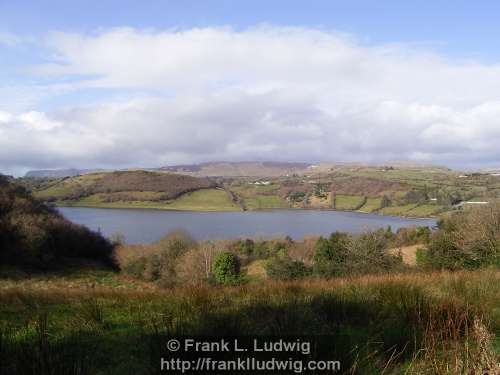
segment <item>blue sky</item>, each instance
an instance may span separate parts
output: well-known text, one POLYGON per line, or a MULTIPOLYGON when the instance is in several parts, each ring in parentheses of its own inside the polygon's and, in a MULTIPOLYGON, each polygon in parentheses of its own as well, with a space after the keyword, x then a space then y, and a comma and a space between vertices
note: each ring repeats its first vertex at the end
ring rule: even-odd
POLYGON ((500 49, 496 48, 497 38, 500 33, 500 23, 497 18, 500 13, 500 3, 496 1, 445 1, 441 0, 429 1, 334 1, 261 0, 177 1, 132 1, 128 0, 78 1, 46 1, 0 0, 0 24, 3 31, 24 34, 38 34, 53 30, 88 32, 98 29, 125 26, 140 28, 185 28, 221 25, 230 25, 239 29, 261 24, 308 26, 333 29, 352 34, 368 43, 404 42, 430 45, 449 55, 464 58, 478 58, 487 61, 497 61, 500 56, 500 49))
POLYGON ((50 1, 0 0, 0 170, 18 174, 28 169, 66 167, 126 167, 134 165, 158 165, 228 159, 235 160, 345 161, 350 160, 373 162, 396 159, 438 163, 458 167, 497 167, 500 163, 498 151, 500 102, 500 50, 498 46, 500 3, 493 1, 160 1, 50 1), (25 139, 31 139, 35 150, 26 151, 25 139), (191 138, 182 137, 187 128, 191 138))

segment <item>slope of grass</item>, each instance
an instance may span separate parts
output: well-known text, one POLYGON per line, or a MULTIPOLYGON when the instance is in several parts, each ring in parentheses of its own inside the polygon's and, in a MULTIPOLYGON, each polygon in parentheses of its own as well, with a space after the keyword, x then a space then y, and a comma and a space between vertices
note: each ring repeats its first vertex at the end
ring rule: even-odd
POLYGON ((189 176, 166 173, 160 173, 139 170, 135 171, 118 171, 106 173, 98 173, 61 179, 56 181, 47 188, 35 189, 34 193, 37 197, 46 199, 49 198, 62 200, 67 199, 80 199, 93 194, 104 194, 122 193, 122 200, 134 200, 133 196, 129 197, 128 192, 148 192, 161 193, 165 200, 169 199, 173 199, 186 192, 207 188, 213 188, 217 185, 212 181, 206 178, 198 178, 189 176))
POLYGON ((246 208, 250 210, 255 209, 262 209, 283 208, 287 208, 288 206, 287 202, 278 196, 274 195, 259 195, 261 196, 247 197, 243 199, 246 208))
POLYGON ((359 209, 359 211, 364 212, 372 212, 379 209, 381 206, 382 199, 380 198, 367 198, 367 200, 365 204, 359 209))
POLYGON ((138 200, 118 201, 105 201, 109 194, 95 194, 76 200, 59 201, 56 203, 62 206, 83 207, 110 208, 142 208, 180 210, 201 211, 235 211, 240 210, 239 206, 231 201, 225 191, 220 189, 203 189, 183 194, 179 198, 168 201, 140 199, 145 196, 149 197, 154 194, 159 194, 152 192, 127 192, 137 197, 138 200))
POLYGON ((446 209, 446 207, 441 205, 433 204, 427 204, 423 205, 420 205, 408 211, 408 214, 413 216, 420 217, 424 217, 433 216, 438 214, 442 211, 446 209))
POLYGON ((267 273, 265 268, 266 260, 256 260, 253 261, 245 267, 242 268, 242 273, 246 276, 247 280, 255 282, 259 282, 268 279, 267 273))
POLYGON ((344 195, 337 194, 336 197, 336 203, 335 208, 339 210, 352 210, 356 208, 362 202, 363 198, 362 196, 358 196, 344 195))
POLYGON ((201 211, 237 211, 241 209, 238 205, 231 201, 227 193, 221 189, 203 189, 197 191, 184 194, 178 198, 168 203, 164 208, 169 209, 201 211))
POLYGON ((411 210, 412 210, 417 207, 417 204, 406 204, 408 205, 390 206, 386 207, 380 210, 379 212, 386 215, 403 216, 407 216, 411 210))
POLYGON ((243 183, 231 186, 231 190, 241 198, 246 208, 250 210, 261 209, 283 208, 287 208, 288 206, 287 202, 282 198, 276 194, 279 184, 273 183, 266 185, 257 185, 246 183, 243 183))

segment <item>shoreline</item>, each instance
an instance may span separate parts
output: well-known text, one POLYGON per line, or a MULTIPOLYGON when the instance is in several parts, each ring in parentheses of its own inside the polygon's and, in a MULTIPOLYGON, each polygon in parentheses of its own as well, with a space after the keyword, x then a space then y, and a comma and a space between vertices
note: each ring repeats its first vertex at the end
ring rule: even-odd
POLYGON ((279 208, 281 207, 273 208, 268 208, 244 210, 220 210, 216 209, 212 210, 196 210, 161 207, 151 207, 129 206, 118 206, 114 207, 99 205, 66 205, 52 204, 53 207, 72 208, 110 209, 127 210, 127 209, 136 210, 153 210, 162 211, 181 212, 204 213, 218 213, 255 212, 278 211, 324 211, 339 212, 369 215, 375 215, 385 217, 389 217, 405 219, 424 220, 431 219, 438 220, 440 216, 416 216, 394 215, 383 214, 378 212, 355 211, 347 210, 341 210, 330 208, 279 208))

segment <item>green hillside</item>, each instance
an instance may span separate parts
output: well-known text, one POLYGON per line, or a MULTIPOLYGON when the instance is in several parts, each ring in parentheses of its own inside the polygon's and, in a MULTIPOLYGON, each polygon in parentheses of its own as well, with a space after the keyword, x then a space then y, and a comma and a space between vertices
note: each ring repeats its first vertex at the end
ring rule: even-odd
POLYGON ((122 208, 147 208, 216 211, 272 209, 287 208, 330 209, 347 210, 394 215, 420 217, 437 216, 452 209, 455 204, 464 201, 480 201, 495 202, 500 199, 500 177, 486 173, 473 173, 466 175, 443 168, 374 167, 370 166, 337 166, 329 168, 321 167, 318 171, 308 175, 302 174, 268 177, 224 177, 216 178, 196 177, 166 172, 137 171, 103 172, 63 178, 25 178, 19 180, 38 198, 59 205, 122 208))

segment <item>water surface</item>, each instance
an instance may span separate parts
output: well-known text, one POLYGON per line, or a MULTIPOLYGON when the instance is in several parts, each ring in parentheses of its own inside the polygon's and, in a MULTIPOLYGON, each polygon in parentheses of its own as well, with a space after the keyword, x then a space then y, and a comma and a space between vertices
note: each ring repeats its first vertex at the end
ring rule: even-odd
POLYGON ((336 230, 354 233, 370 229, 383 228, 390 226, 394 231, 403 226, 420 225, 434 226, 436 221, 432 219, 412 219, 372 214, 326 210, 277 210, 234 212, 208 212, 172 211, 149 209, 114 209, 67 207, 59 207, 59 211, 67 218, 73 222, 85 225, 94 230, 99 230, 106 236, 111 236, 115 234, 123 234, 127 243, 148 243, 157 240, 170 231, 180 229, 185 230, 198 240, 213 239, 224 239, 246 237, 263 237, 267 238, 288 235, 296 240, 308 235, 328 235, 336 230))

